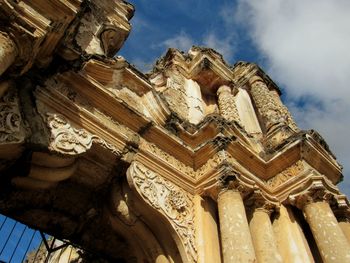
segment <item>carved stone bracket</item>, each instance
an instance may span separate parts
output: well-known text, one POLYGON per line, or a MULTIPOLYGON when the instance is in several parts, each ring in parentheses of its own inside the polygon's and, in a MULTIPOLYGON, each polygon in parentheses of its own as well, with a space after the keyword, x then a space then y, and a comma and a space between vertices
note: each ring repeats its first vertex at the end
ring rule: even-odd
POLYGON ((189 262, 197 262, 197 250, 195 240, 193 201, 190 195, 177 186, 153 172, 138 162, 133 162, 127 171, 127 175, 129 183, 137 191, 144 201, 164 216, 169 222, 178 235, 185 249, 187 255, 190 255, 189 262))
POLYGON ((324 201, 329 202, 329 203, 334 202, 334 194, 329 191, 322 185, 316 183, 314 184, 313 184, 307 189, 301 192, 295 194, 291 194, 288 199, 290 203, 290 204, 294 205, 300 209, 302 209, 308 204, 316 202, 324 201))
POLYGON ((221 167, 222 171, 222 176, 218 179, 217 190, 218 194, 223 191, 230 189, 232 190, 239 191, 244 200, 247 196, 251 194, 253 190, 253 186, 249 183, 245 182, 241 179, 241 175, 234 170, 230 165, 224 163, 221 167))
POLYGON ((90 149, 93 143, 97 143, 108 149, 112 152, 118 155, 121 155, 121 152, 116 147, 97 136, 90 133, 83 129, 79 129, 72 126, 66 119, 63 115, 51 113, 47 113, 47 124, 51 132, 51 135, 49 149, 62 154, 72 155, 76 155, 81 154, 85 152, 90 149))
POLYGON ((257 189, 255 190, 254 190, 253 194, 249 196, 250 197, 245 200, 245 204, 252 210, 261 210, 265 212, 270 215, 279 208, 277 200, 268 200, 261 191, 262 190, 257 189))
POLYGON ((4 94, 0 99, 0 144, 19 143, 23 143, 25 136, 25 131, 22 120, 19 107, 19 101, 17 91, 15 88, 9 87, 4 87, 10 85, 9 83, 0 83, 1 88, 7 88, 4 94))

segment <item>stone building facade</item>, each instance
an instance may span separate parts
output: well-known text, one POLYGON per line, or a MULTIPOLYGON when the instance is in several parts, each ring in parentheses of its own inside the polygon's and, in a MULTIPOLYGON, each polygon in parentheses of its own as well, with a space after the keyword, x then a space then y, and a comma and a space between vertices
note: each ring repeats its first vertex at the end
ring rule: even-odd
POLYGON ((121 57, 114 57, 128 36, 134 9, 130 4, 119 0, 0 0, 0 212, 33 227, 107 256, 114 262, 291 262, 309 262, 342 263, 350 262, 350 242, 349 201, 336 186, 342 179, 341 167, 318 132, 300 130, 280 98, 280 88, 254 63, 238 62, 232 66, 228 65, 220 54, 211 49, 193 47, 187 54, 171 48, 158 62, 150 73, 143 74, 121 57))

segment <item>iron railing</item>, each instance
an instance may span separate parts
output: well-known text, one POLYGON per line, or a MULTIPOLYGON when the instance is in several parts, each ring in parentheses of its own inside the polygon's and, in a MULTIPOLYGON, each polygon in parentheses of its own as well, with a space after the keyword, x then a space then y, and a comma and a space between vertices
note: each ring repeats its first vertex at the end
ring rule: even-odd
MULTIPOLYGON (((35 230, 25 225, 6 216, 0 215, 0 263, 16 263, 29 262, 27 263, 36 262, 49 262, 51 256, 54 252, 58 252, 70 246, 68 242, 57 240, 57 239, 38 230, 35 230)), ((70 262, 70 258, 68 257, 66 262, 70 262)))

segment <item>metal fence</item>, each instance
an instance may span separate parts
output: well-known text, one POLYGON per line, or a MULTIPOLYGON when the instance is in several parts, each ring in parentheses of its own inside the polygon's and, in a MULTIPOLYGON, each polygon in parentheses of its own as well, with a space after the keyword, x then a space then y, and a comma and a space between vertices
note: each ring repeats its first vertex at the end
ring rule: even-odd
MULTIPOLYGON (((40 231, 32 229, 27 226, 16 221, 6 216, 0 215, 0 263, 43 262, 49 262, 52 255, 57 251, 67 248, 70 244, 66 242, 58 240, 40 231)), ((70 255, 66 260, 70 263, 70 255)))

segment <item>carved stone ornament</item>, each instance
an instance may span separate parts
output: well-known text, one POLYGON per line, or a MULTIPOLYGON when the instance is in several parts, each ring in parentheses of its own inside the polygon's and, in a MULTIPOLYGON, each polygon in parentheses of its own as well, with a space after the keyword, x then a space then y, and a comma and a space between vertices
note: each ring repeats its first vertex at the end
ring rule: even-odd
POLYGON ((292 178, 297 176, 301 174, 304 170, 305 169, 304 166, 303 162, 300 160, 294 164, 275 176, 270 179, 266 181, 267 185, 272 188, 275 188, 281 185, 285 182, 292 178))
POLYGON ((20 125, 22 125, 22 120, 19 108, 19 104, 18 99, 17 90, 13 89, 14 88, 9 88, 6 92, 4 96, 0 98, 0 143, 4 144, 9 143, 19 143, 23 142, 25 137, 25 133, 24 128, 20 125))
POLYGON ((147 203, 167 218, 180 238, 188 255, 190 255, 190 262, 197 262, 197 252, 195 240, 193 201, 190 195, 177 186, 153 172, 138 162, 133 162, 127 172, 129 182, 137 191, 145 201, 147 203))
POLYGON ((218 180, 217 189, 218 187, 218 194, 221 192, 228 190, 228 189, 233 190, 240 192, 241 195, 244 200, 248 195, 250 195, 253 190, 253 185, 249 185, 251 184, 245 182, 240 179, 241 177, 230 165, 224 164, 222 164, 220 169, 223 169, 222 174, 222 175, 218 180))
POLYGON ((218 102, 221 115, 227 120, 230 121, 235 121, 239 123, 241 126, 241 122, 236 105, 235 99, 230 87, 226 86, 222 86, 217 90, 218 102))
POLYGON ((293 194, 289 196, 289 202, 293 205, 294 205, 300 209, 302 209, 307 205, 311 203, 316 202, 325 201, 330 203, 333 201, 334 197, 333 193, 330 192, 323 188, 313 187, 310 188, 302 192, 297 194, 293 194))
POLYGON ((245 203, 250 209, 255 210, 260 210, 265 212, 270 215, 271 215, 271 213, 278 209, 278 201, 276 200, 272 201, 267 199, 259 189, 255 189, 257 190, 254 190, 253 194, 249 196, 249 197, 246 201, 245 199, 245 203))
POLYGON ((75 128, 68 122, 64 116, 59 114, 47 113, 47 124, 51 131, 51 135, 49 149, 55 151, 59 153, 71 155, 75 155, 83 153, 90 149, 93 143, 97 143, 110 150, 115 154, 120 155, 121 153, 118 149, 104 140, 95 135, 90 134, 86 130, 82 129, 75 128))
POLYGON ((269 131, 277 124, 286 124, 290 126, 294 131, 298 131, 298 128, 291 115, 287 108, 271 94, 267 86, 263 80, 259 77, 254 77, 250 80, 251 88, 251 93, 257 108, 260 114, 264 120, 267 131, 269 131))

